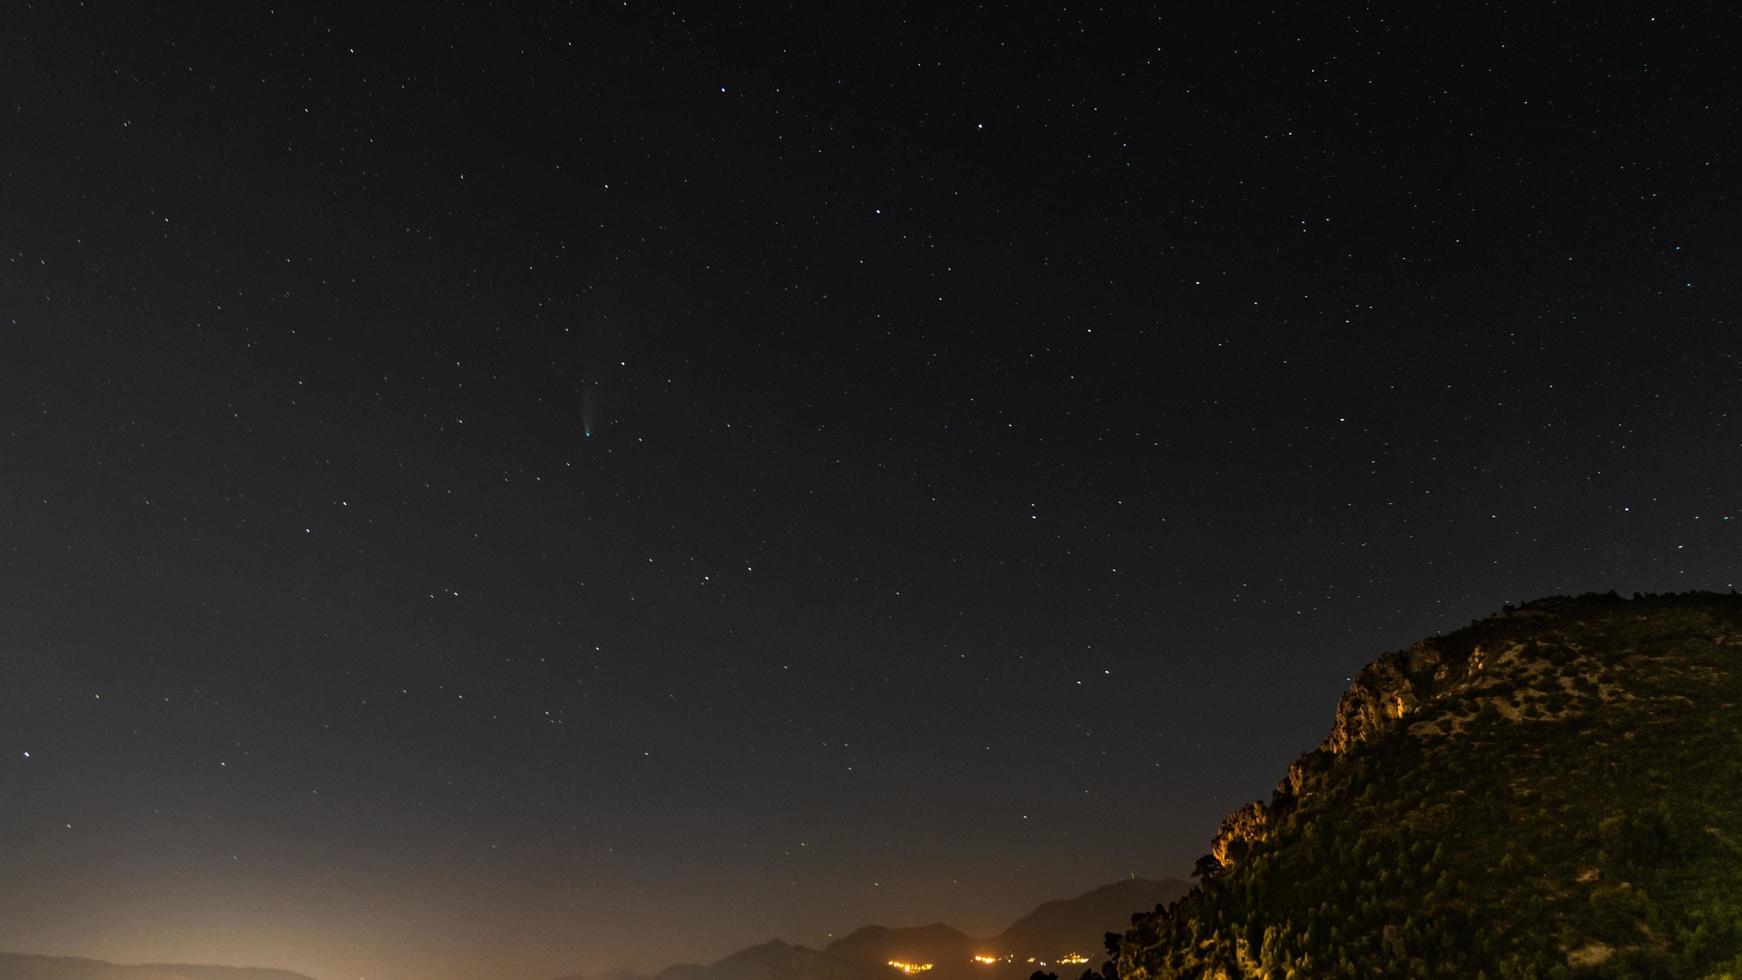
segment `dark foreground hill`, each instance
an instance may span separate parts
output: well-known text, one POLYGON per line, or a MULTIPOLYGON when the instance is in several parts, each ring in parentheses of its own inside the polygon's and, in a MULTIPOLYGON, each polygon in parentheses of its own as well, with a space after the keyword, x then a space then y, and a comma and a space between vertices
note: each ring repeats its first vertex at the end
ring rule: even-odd
POLYGON ((1099 888, 1072 899, 1046 902, 995 938, 975 939, 945 924, 897 928, 866 926, 836 940, 821 951, 774 941, 750 947, 709 965, 674 965, 651 977, 624 973, 568 977, 563 980, 902 980, 908 975, 891 963, 910 964, 924 980, 1026 980, 1037 968, 1070 973, 1072 977, 1104 961, 1103 936, 1128 925, 1133 911, 1153 909, 1184 894, 1190 886, 1184 881, 1132 878, 1099 888), (1072 952, 1088 958, 1086 963, 1059 963, 1072 952), (975 962, 974 956, 985 956, 994 962, 975 962))
POLYGON ((1109 969, 1126 980, 1178 978, 1457 977, 1742 978, 1742 598, 1697 594, 1623 599, 1612 595, 1538 601, 1379 659, 1364 669, 1341 699, 1330 736, 1290 767, 1268 805, 1253 803, 1227 817, 1197 873, 1201 884, 1177 904, 1134 922, 1109 969))
POLYGON ((0 953, 0 980, 311 980, 302 974, 272 969, 175 964, 119 965, 91 959, 0 953))

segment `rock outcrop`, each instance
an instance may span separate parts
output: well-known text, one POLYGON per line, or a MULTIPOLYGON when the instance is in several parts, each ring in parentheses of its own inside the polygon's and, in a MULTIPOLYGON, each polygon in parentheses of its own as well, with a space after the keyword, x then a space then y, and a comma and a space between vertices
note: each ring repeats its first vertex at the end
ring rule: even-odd
POLYGON ((1267 803, 1249 803, 1224 818, 1198 868, 1199 886, 1178 902, 1132 922, 1109 969, 1125 980, 1347 976, 1742 976, 1742 765, 1742 597, 1708 594, 1622 598, 1611 594, 1540 600, 1378 658, 1358 673, 1339 700, 1327 737, 1289 766, 1267 803))

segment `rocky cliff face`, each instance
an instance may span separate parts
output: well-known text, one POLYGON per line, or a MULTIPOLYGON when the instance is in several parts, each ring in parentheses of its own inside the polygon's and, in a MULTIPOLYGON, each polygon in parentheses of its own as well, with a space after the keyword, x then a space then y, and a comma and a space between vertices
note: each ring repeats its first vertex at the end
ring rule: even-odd
POLYGON ((1123 939, 1112 969, 1128 980, 1186 977, 1445 975, 1531 976, 1576 969, 1595 975, 1696 976, 1742 953, 1742 787, 1733 775, 1742 770, 1742 598, 1702 594, 1622 600, 1614 595, 1540 600, 1374 660, 1340 697, 1328 736, 1289 766, 1267 803, 1250 803, 1224 818, 1198 868, 1199 888, 1165 910, 1139 920, 1123 939), (1675 897, 1668 908, 1649 898, 1662 890, 1675 897))
POLYGON ((1385 654, 1363 669, 1339 701, 1331 731, 1320 745, 1321 750, 1339 754, 1382 734, 1437 694, 1452 672, 1442 652, 1431 641, 1418 644, 1405 653, 1385 654))
MULTIPOLYGON (((1213 876, 1224 872, 1312 789, 1314 776, 1326 771, 1336 757, 1401 727, 1415 735, 1457 734, 1475 711, 1490 703, 1503 717, 1521 718, 1521 708, 1507 692, 1528 690, 1558 665, 1530 654, 1522 643, 1512 642, 1496 650, 1432 638, 1399 652, 1386 653, 1362 668, 1338 701, 1330 731, 1317 748, 1292 762, 1269 803, 1252 802, 1225 817, 1210 845, 1214 865, 1200 868, 1213 876), (1467 696, 1473 697, 1472 710, 1434 721, 1413 724, 1425 707, 1440 705, 1467 696)), ((1574 601, 1556 598, 1493 616, 1485 625, 1542 623, 1554 619, 1555 611, 1574 601)), ((1586 673, 1597 670, 1596 662, 1585 657, 1586 673)))
POLYGON ((1247 804, 1224 817, 1212 842, 1211 853, 1218 867, 1214 873, 1220 873, 1233 866, 1240 857, 1244 855, 1252 843, 1264 837, 1271 823, 1272 808, 1256 801, 1247 804))
MULTIPOLYGON (((1293 811, 1303 793, 1310 792, 1313 774, 1323 772, 1331 759, 1388 731, 1440 693, 1455 674, 1443 651, 1432 641, 1426 641, 1405 652, 1385 654, 1362 669, 1338 702, 1331 730, 1318 747, 1291 764, 1283 779, 1278 783, 1270 803, 1252 801, 1223 819, 1211 844, 1212 864, 1199 869, 1213 876, 1224 873, 1255 843, 1263 838, 1276 818, 1293 811)), ((1468 672, 1468 657, 1455 673, 1461 676, 1468 672)))

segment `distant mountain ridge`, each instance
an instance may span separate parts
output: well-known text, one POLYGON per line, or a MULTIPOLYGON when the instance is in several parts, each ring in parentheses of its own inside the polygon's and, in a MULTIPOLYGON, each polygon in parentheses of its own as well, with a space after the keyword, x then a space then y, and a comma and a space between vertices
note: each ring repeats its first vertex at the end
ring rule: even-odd
POLYGON ((929 925, 900 928, 891 928, 877 925, 863 927, 829 944, 824 950, 825 954, 842 960, 864 965, 887 967, 890 962, 922 963, 967 963, 980 949, 981 942, 952 927, 939 923, 929 925))
MULTIPOLYGON (((1134 914, 1146 912, 1177 897, 1155 887, 1159 882, 1129 878, 1098 888, 1072 899, 1045 902, 1010 926, 993 942, 1004 949, 1053 949, 1062 952, 1079 951, 1098 959, 1105 953, 1103 940, 1105 932, 1119 932, 1128 926, 1134 914), (1083 948, 1085 932, 1093 934, 1091 948, 1083 948), (1104 922, 1114 923, 1103 928, 1098 925, 1104 922)), ((1187 883, 1177 882, 1183 888, 1187 883)))
POLYGON ((1154 880, 1131 877, 1069 899, 1046 902, 993 938, 976 939, 944 923, 898 928, 870 924, 835 940, 821 951, 776 940, 743 949, 708 965, 682 964, 648 975, 621 971, 591 975, 573 974, 558 980, 887 980, 908 975, 891 963, 911 964, 927 980, 1024 980, 1038 968, 1073 977, 1105 960, 1104 936, 1127 929, 1135 913, 1145 913, 1183 896, 1191 883, 1175 879, 1154 880), (1087 958, 1081 963, 1059 963, 1057 958, 1074 953, 1087 958), (975 955, 996 958, 995 963, 974 962, 975 955))
POLYGON ((94 959, 11 953, 0 953, 0 980, 314 980, 305 975, 277 969, 180 964, 120 965, 94 959))

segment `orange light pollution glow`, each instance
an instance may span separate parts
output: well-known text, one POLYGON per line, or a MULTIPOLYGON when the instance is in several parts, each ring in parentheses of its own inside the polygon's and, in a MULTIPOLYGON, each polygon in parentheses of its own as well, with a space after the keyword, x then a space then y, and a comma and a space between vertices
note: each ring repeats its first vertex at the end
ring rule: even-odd
MULTIPOLYGON (((993 954, 976 954, 971 957, 971 963, 988 966, 1000 963, 1015 963, 1015 954, 1007 954, 1001 957, 993 954)), ((1072 952, 1059 957, 1054 962, 1058 964, 1082 964, 1090 961, 1090 957, 1076 952, 1072 952)), ((1048 961, 1042 960, 1037 957, 1028 957, 1025 962, 1044 966, 1049 965, 1048 961)))
POLYGON ((917 963, 895 960, 890 960, 888 965, 906 974, 911 974, 933 970, 934 964, 930 963, 917 963))

